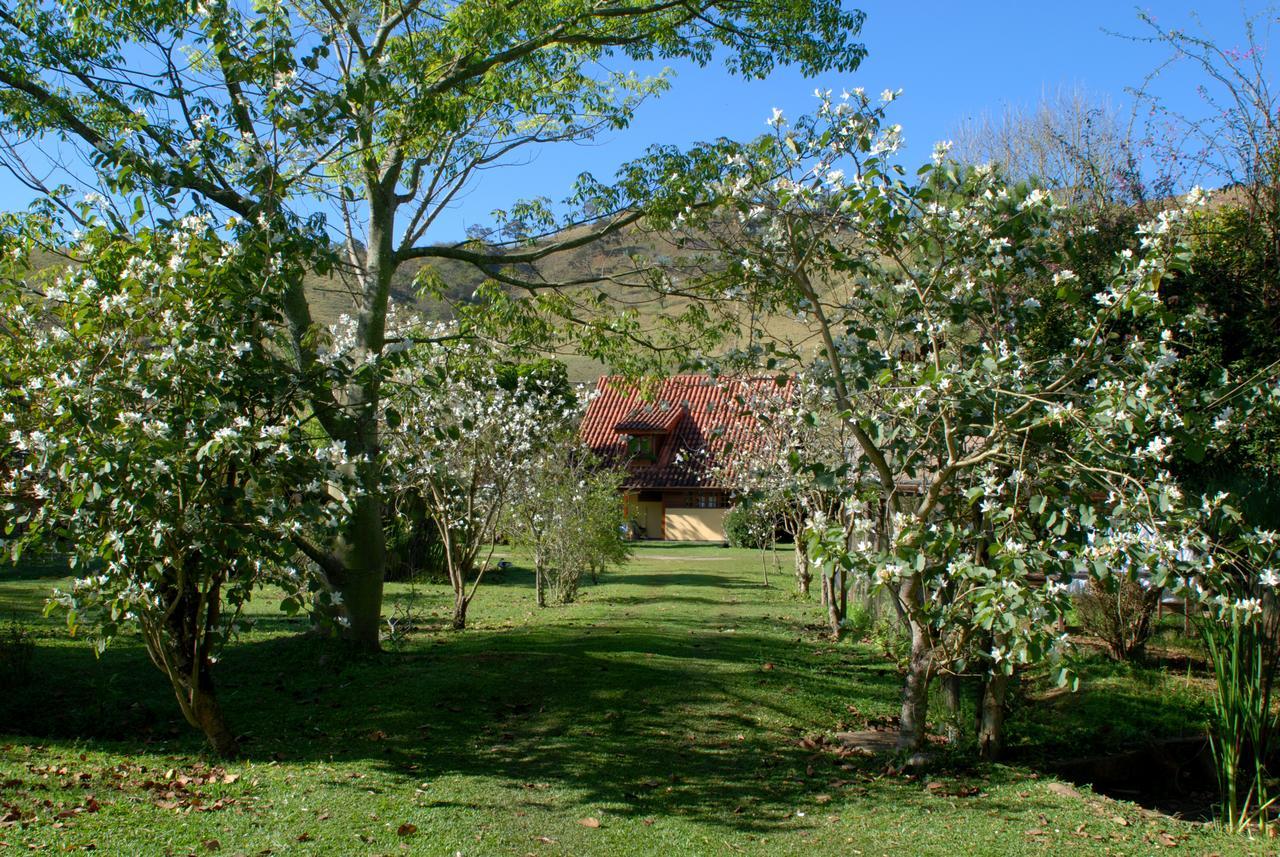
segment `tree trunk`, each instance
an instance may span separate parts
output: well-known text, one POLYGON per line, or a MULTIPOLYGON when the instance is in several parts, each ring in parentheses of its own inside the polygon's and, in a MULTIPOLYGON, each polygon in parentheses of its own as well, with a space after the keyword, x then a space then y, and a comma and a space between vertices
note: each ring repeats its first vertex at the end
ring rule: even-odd
POLYGON ((462 595, 455 596, 455 602, 451 625, 452 630, 464 630, 466 626, 466 615, 469 604, 469 599, 462 595))
POLYGON ((830 575, 824 574, 824 595, 826 600, 828 624, 833 640, 839 641, 842 636, 844 624, 846 600, 837 590, 843 588, 844 582, 838 571, 833 571, 830 575), (836 585, 839 578, 840 584, 836 585))
POLYGON ((219 756, 230 758, 239 755, 239 744, 227 723, 217 698, 211 672, 211 664, 203 654, 195 655, 202 659, 197 666, 192 653, 204 652, 204 645, 197 642, 190 632, 195 626, 193 609, 180 604, 167 621, 167 632, 155 626, 144 626, 144 637, 151 660, 166 675, 185 719, 189 724, 203 733, 213 749, 219 756))
MULTIPOLYGON (((356 499, 349 525, 336 552, 343 567, 341 579, 335 582, 343 598, 347 623, 343 636, 355 648, 367 651, 380 651, 383 593, 387 561, 381 474, 379 468, 380 446, 379 433, 380 369, 347 387, 345 408, 355 416, 346 448, 355 465, 363 489, 356 499)), ((356 328, 357 341, 372 355, 382 354, 385 343, 385 329, 391 283, 397 266, 394 248, 394 219, 397 205, 393 181, 389 185, 381 181, 366 183, 369 217, 365 261, 368 286, 361 296, 356 328)))
POLYGON ((914 752, 919 750, 924 744, 927 726, 928 692, 932 669, 932 648, 927 631, 918 621, 910 620, 911 638, 911 648, 903 690, 898 743, 898 749, 914 752))
POLYGON ((381 499, 371 494, 366 494, 356 500, 350 524, 335 553, 343 566, 341 578, 332 581, 342 598, 342 610, 346 621, 342 637, 356 648, 369 651, 380 651, 381 616, 386 555, 385 533, 383 527, 381 499))
POLYGON ((990 676, 985 684, 980 706, 980 715, 978 733, 979 756, 986 761, 995 761, 1000 755, 1003 748, 1003 731, 1005 715, 1005 704, 1010 677, 1000 672, 990 676))
POLYGON ((942 679, 943 700, 947 711, 947 720, 944 727, 944 736, 950 744, 954 745, 958 744, 962 737, 961 720, 961 709, 962 705, 960 676, 948 675, 942 679))
POLYGON ((821 574, 820 585, 820 604, 822 608, 826 609, 830 602, 830 594, 831 590, 830 583, 830 578, 824 569, 821 574))
POLYGON ((543 565, 540 561, 535 561, 535 581, 536 603, 538 607, 546 607, 545 584, 545 573, 543 565))
POLYGON ((839 601, 839 619, 842 628, 847 615, 849 586, 849 582, 847 578, 847 572, 841 570, 840 574, 839 601))
POLYGON ((807 547, 803 538, 798 536, 794 544, 794 559, 795 573, 798 591, 801 595, 808 596, 811 588, 812 574, 807 554, 807 547))
POLYGON ((157 623, 142 621, 143 637, 150 659, 167 676, 185 720, 204 734, 215 752, 228 758, 238 754, 239 746, 225 719, 217 699, 211 672, 210 650, 212 635, 218 628, 221 615, 222 573, 201 574, 208 571, 199 552, 194 551, 185 556, 183 574, 167 571, 159 594, 165 609, 163 619, 157 623))
POLYGON ((199 687, 191 697, 191 704, 188 719, 191 724, 202 731, 216 754, 224 758, 232 758, 239 755, 240 749, 237 739, 228 726, 216 695, 207 663, 199 671, 199 687))

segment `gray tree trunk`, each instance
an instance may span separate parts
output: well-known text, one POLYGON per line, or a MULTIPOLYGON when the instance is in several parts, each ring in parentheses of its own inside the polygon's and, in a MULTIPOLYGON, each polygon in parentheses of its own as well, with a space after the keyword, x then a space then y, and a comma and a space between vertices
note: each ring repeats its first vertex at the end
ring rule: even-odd
POLYGON ((958 744, 962 737, 961 720, 961 712, 962 702, 960 677, 955 675, 947 675, 941 679, 944 704, 947 711, 947 720, 944 727, 944 736, 951 745, 958 744))
POLYGON ((377 651, 380 647, 381 616, 386 558, 385 534, 383 527, 381 497, 371 493, 357 498, 346 536, 340 542, 336 553, 343 567, 341 579, 333 581, 342 597, 347 624, 342 636, 360 650, 377 651))
POLYGON ((898 742, 899 749, 914 752, 922 747, 926 738, 928 703, 928 692, 932 669, 932 646, 927 630, 915 621, 910 621, 911 647, 903 689, 898 742))
POLYGON ((826 607, 827 622, 833 640, 839 641, 842 637, 845 617, 843 610, 845 602, 839 591, 841 585, 837 584, 837 573, 828 574, 824 572, 822 576, 823 600, 826 607))
POLYGON ((228 725, 216 695, 212 679, 207 666, 203 666, 199 671, 199 691, 192 695, 191 709, 188 720, 203 732, 216 754, 223 758, 233 758, 239 755, 240 749, 238 741, 228 725))
POLYGON ((1009 684, 1012 677, 999 673, 990 676, 985 684, 980 706, 978 734, 978 746, 980 758, 991 762, 998 759, 1003 749, 1005 706, 1009 684))
POLYGON ((807 554, 807 546, 802 536, 797 536, 794 545, 794 564, 798 592, 807 597, 810 592, 812 577, 812 573, 807 554))

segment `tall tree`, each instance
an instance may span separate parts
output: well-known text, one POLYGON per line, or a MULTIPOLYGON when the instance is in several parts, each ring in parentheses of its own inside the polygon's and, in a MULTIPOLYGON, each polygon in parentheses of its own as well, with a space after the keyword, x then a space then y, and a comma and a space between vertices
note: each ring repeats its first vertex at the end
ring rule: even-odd
MULTIPOLYGON (((895 161, 902 130, 884 119, 891 91, 877 104, 860 91, 837 98, 822 92, 816 114, 790 122, 778 112, 772 133, 741 147, 726 178, 714 187, 721 205, 698 210, 696 235, 730 261, 683 285, 712 305, 751 306, 790 317, 798 328, 788 349, 774 341, 745 356, 771 368, 793 366, 829 396, 832 407, 813 411, 813 420, 836 419, 854 440, 843 463, 848 487, 838 515, 809 523, 811 558, 872 583, 889 596, 911 637, 901 708, 900 745, 914 752, 925 741, 928 688, 937 676, 976 674, 983 678, 980 751, 989 758, 1000 752, 1005 694, 1016 664, 1043 661, 1061 644, 1055 623, 1065 606, 1066 581, 1074 574, 1161 573, 1174 565, 1167 546, 1180 544, 1168 520, 1183 496, 1168 464, 1185 425, 1175 393, 1180 328, 1167 321, 1159 284, 1186 269, 1188 251, 1177 241, 1183 212, 1167 211, 1141 228, 1139 250, 1115 255, 1095 281, 1081 282, 1061 207, 1042 189, 1008 183, 991 167, 964 169, 948 160, 944 146, 911 177, 895 161), (1052 353, 1042 353, 1046 305, 1052 301, 1069 308, 1071 339, 1052 353)), ((1224 390, 1222 396, 1240 402, 1244 392, 1224 390)), ((793 458, 803 466, 808 453, 801 447, 793 458)))
POLYGON ((124 241, 106 227, 92 226, 69 251, 81 264, 33 276, 27 256, 46 230, 37 219, 4 223, 0 269, 0 360, 11 382, 0 408, 7 439, 0 441, 0 459, 11 465, 0 484, 7 527, 0 535, 0 549, 15 559, 31 541, 56 539, 70 550, 81 579, 54 597, 70 624, 102 648, 123 628, 137 628, 153 663, 167 676, 185 718, 204 733, 218 754, 233 755, 238 744, 217 700, 213 676, 218 655, 240 625, 241 610, 258 586, 273 582, 290 592, 285 609, 306 601, 308 577, 298 573, 288 546, 291 533, 333 527, 341 505, 326 500, 347 483, 345 455, 331 446, 319 448, 296 403, 291 375, 280 361, 287 328, 270 295, 275 278, 261 274, 270 248, 226 240, 206 218, 193 216, 167 230, 143 230, 124 241), (218 310, 228 300, 241 302, 245 313, 228 320, 218 310))
MULTIPOLYGON (((383 527, 381 391, 390 287, 401 268, 425 260, 453 259, 495 273, 494 265, 527 265, 624 228, 642 215, 646 198, 656 195, 674 206, 695 190, 668 182, 661 168, 625 171, 613 187, 583 176, 574 192, 569 213, 557 219, 543 203, 516 205, 507 218, 514 240, 505 244, 432 244, 427 236, 442 212, 483 172, 545 144, 588 140, 601 130, 625 128, 640 100, 665 88, 666 80, 608 70, 613 61, 687 60, 703 65, 720 56, 733 74, 760 78, 779 64, 796 64, 805 73, 856 68, 865 51, 855 40, 864 16, 831 0, 803 0, 782 4, 751 0, 583 0, 494 3, 487 0, 416 0, 354 4, 342 0, 231 2, 21 0, 0 8, 0 124, 11 168, 57 204, 67 205, 66 193, 42 179, 42 152, 68 150, 87 159, 95 183, 115 201, 136 200, 136 215, 166 218, 200 207, 233 212, 316 270, 336 269, 352 292, 357 346, 340 360, 322 361, 324 334, 318 327, 300 266, 283 294, 295 367, 309 380, 308 405, 330 440, 343 446, 362 488, 332 541, 298 543, 343 597, 350 639, 363 647, 377 648, 386 550, 383 527), (588 227, 557 238, 558 229, 577 224, 588 227)), ((546 286, 534 278, 501 274, 510 285, 546 286)))

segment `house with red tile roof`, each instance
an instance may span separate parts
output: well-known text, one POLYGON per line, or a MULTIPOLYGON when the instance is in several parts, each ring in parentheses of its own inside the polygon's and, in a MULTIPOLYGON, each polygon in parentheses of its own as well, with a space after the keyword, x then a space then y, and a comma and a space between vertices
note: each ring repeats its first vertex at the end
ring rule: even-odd
POLYGON ((678 375, 664 379, 654 387, 638 387, 616 377, 601 377, 579 428, 582 441, 605 461, 625 467, 630 475, 624 484, 624 506, 637 538, 677 541, 725 541, 724 518, 733 498, 723 475, 732 473, 733 459, 756 444, 759 430, 752 404, 765 397, 787 397, 790 387, 772 378, 726 379, 700 375, 678 375))

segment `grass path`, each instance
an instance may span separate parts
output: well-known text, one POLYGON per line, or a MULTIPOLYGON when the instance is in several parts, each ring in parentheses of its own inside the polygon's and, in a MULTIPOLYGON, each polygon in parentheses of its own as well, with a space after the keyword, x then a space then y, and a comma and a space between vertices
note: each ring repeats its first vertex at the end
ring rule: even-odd
POLYGON ((734 855, 1148 853, 1173 847, 1188 853, 1266 853, 1265 847, 1058 785, 1028 767, 955 768, 932 784, 885 774, 883 762, 829 753, 804 740, 893 715, 898 681, 889 663, 864 644, 829 644, 816 631, 817 606, 790 595, 785 577, 762 589, 758 556, 748 551, 643 545, 631 566, 586 589, 579 604, 538 610, 532 605, 531 578, 520 566, 482 585, 467 632, 447 632, 448 594, 443 586, 391 586, 388 607, 415 611, 422 628, 378 658, 347 658, 327 643, 301 635, 302 622, 281 618, 268 598, 256 604, 258 627, 231 649, 220 668, 224 702, 235 727, 246 733, 246 758, 220 767, 205 757, 137 643, 123 640, 100 659, 33 612, 59 572, 48 568, 0 579, 0 620, 14 613, 36 631, 35 683, 0 690, 0 812, 19 816, 0 830, 0 852, 71 851, 92 846, 101 854, 734 855))

